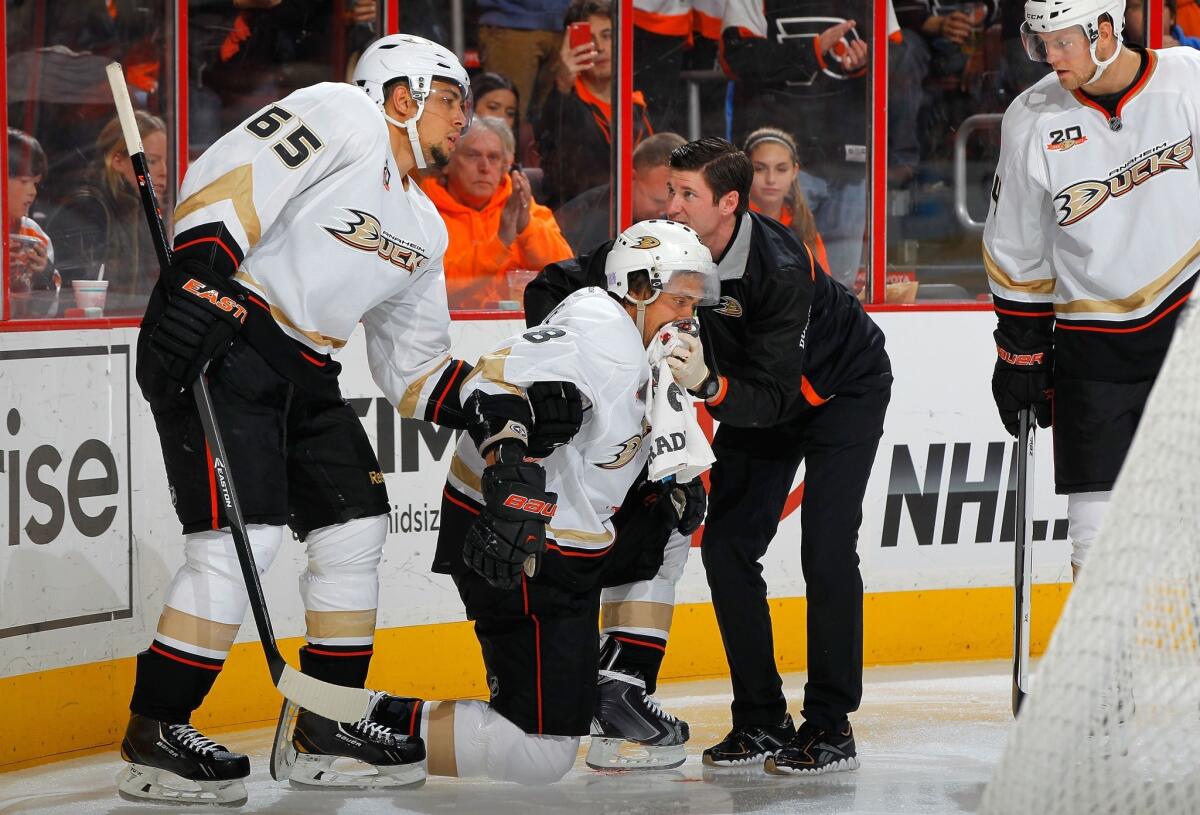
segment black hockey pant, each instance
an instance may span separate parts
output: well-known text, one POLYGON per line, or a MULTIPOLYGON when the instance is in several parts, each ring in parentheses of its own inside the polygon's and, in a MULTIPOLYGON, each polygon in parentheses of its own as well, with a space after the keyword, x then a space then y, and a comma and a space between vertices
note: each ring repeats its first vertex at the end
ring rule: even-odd
MULTIPOLYGON (((807 720, 828 730, 837 727, 859 706, 862 692, 862 617, 863 587, 856 548, 864 495, 882 430, 890 389, 886 388, 858 396, 841 396, 778 427, 749 429, 721 425, 716 433, 708 516, 702 542, 702 556, 733 683, 732 719, 735 726, 778 725, 788 708, 775 660, 766 582, 759 562, 774 536, 801 459, 806 463, 801 522, 800 558, 806 586, 808 672, 802 714, 807 720)), ((795 547, 794 540, 779 540, 776 546, 795 547)), ((790 640, 794 632, 780 632, 790 640)))

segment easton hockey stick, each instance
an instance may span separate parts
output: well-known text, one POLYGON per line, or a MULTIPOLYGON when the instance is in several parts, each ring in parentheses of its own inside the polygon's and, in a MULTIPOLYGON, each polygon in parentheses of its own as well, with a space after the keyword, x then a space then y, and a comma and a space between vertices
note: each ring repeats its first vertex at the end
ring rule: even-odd
POLYGON ((1014 632, 1012 710, 1014 717, 1018 714, 1025 696, 1028 692, 1029 633, 1032 574, 1032 549, 1031 545, 1033 482, 1035 455, 1035 427, 1032 407, 1019 411, 1019 428, 1016 466, 1014 588, 1014 632))
MULTIPOLYGON (((250 605, 273 683, 282 695, 298 705, 326 718, 341 722, 356 722, 367 714, 371 698, 370 691, 331 684, 303 674, 288 665, 280 653, 272 628, 244 520, 227 464, 227 454, 215 417, 206 378, 202 373, 193 385, 193 393, 207 443, 212 454, 213 470, 225 515, 229 522, 235 549, 246 586, 250 605)), ((137 179, 142 204, 163 276, 169 274, 171 257, 134 113, 120 63, 112 62, 106 68, 126 145, 137 179)))

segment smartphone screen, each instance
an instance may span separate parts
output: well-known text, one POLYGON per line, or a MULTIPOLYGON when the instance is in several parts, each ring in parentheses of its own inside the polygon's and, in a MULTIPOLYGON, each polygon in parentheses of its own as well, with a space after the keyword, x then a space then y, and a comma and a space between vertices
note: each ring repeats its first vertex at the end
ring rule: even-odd
POLYGON ((591 28, 589 22, 576 22, 568 25, 567 29, 569 45, 573 49, 591 42, 592 40, 591 28))

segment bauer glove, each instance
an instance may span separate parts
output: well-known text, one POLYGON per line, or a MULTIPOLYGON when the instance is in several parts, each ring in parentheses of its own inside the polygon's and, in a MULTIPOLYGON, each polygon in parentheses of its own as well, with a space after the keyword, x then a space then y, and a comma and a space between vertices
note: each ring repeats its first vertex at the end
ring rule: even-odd
POLYGON ((1033 408, 1037 425, 1044 428, 1051 425, 1053 392, 1052 367, 1053 351, 1048 347, 1023 347, 997 329, 994 333, 998 356, 992 379, 992 390, 1001 420, 1008 432, 1014 437, 1018 435, 1019 421, 1018 413, 1024 408, 1033 408))
POLYGON ((463 551, 464 562, 494 587, 504 589, 516 588, 520 583, 522 574, 530 578, 535 577, 540 567, 540 559, 545 550, 546 527, 556 508, 557 494, 545 490, 546 475, 543 468, 535 462, 516 462, 491 464, 483 472, 482 481, 483 509, 466 534, 463 551))

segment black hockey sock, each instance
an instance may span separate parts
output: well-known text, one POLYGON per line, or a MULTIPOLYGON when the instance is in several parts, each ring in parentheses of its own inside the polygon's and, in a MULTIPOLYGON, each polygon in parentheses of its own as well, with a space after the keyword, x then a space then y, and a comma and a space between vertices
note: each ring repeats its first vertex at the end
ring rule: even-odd
POLYGON ((651 694, 655 691, 657 678, 665 652, 665 643, 660 639, 622 632, 609 632, 600 659, 601 666, 629 673, 637 673, 645 680, 647 693, 651 694))
POLYGON ((138 654, 134 689, 130 704, 130 712, 162 722, 180 724, 189 722, 191 713, 199 707, 216 680, 223 665, 223 661, 184 652, 156 641, 147 650, 138 654))
POLYGON ((300 663, 302 672, 320 680, 343 686, 360 688, 365 686, 373 648, 369 645, 344 646, 308 644, 300 649, 300 663))
POLYGON ((420 736, 421 708, 424 704, 424 700, 408 697, 400 697, 387 695, 380 700, 371 715, 371 720, 404 735, 415 736, 420 736))

